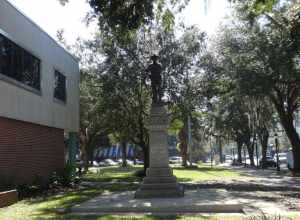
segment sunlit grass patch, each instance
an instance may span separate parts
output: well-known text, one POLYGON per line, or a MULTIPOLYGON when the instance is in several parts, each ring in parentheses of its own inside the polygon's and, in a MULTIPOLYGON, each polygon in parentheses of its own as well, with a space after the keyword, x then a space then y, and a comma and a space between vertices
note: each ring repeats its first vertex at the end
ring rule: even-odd
MULTIPOLYGON (((175 176, 177 177, 180 182, 198 181, 213 180, 211 181, 234 180, 243 179, 248 178, 238 171, 220 167, 213 167, 202 165, 195 168, 173 167, 173 171, 175 176)), ((135 172, 143 168, 140 166, 136 166, 125 168, 118 167, 105 167, 95 168, 86 174, 83 179, 87 181, 100 182, 132 182, 141 181, 142 179, 136 176, 135 172)))
POLYGON ((4 208, 0 209, 0 219, 3 220, 17 220, 46 219, 63 219, 62 217, 67 213, 72 206, 78 203, 85 201, 102 193, 104 189, 100 189, 93 188, 95 189, 87 189, 74 191, 58 195, 52 196, 45 198, 41 198, 29 199, 23 200, 9 207, 4 208))
POLYGON ((178 179, 180 182, 197 181, 208 181, 237 180, 242 178, 246 178, 245 176, 240 173, 240 172, 220 167, 213 167, 205 166, 201 165, 201 166, 194 168, 188 168, 174 167, 173 170, 174 174, 178 179))

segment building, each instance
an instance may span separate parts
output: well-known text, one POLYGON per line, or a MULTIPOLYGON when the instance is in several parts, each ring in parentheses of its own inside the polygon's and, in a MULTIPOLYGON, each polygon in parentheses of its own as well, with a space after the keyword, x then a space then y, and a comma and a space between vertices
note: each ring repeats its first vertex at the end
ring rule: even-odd
POLYGON ((79 129, 79 81, 80 77, 78 61, 60 46, 46 33, 32 21, 18 10, 6 0, 0 0, 0 180, 3 176, 14 178, 20 182, 29 181, 35 178, 48 176, 51 172, 60 170, 64 167, 66 147, 64 141, 66 136, 70 138, 69 144, 70 158, 74 160, 75 145, 77 133, 79 129))

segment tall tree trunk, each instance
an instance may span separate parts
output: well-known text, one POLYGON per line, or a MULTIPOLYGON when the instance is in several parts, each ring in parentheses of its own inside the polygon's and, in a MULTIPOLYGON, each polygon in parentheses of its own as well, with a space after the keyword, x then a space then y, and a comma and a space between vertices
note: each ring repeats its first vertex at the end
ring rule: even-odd
POLYGON ((88 156, 86 149, 87 148, 83 146, 81 149, 82 153, 81 151, 82 155, 81 155, 82 157, 84 169, 84 172, 87 172, 89 167, 89 163, 88 156))
POLYGON ((88 152, 88 156, 89 164, 92 165, 93 165, 93 161, 94 157, 93 153, 93 149, 89 149, 88 152))
POLYGON ((237 145, 237 157, 238 155, 237 161, 238 163, 242 163, 242 150, 243 142, 241 138, 239 137, 238 136, 236 141, 237 145))
POLYGON ((250 140, 248 140, 245 142, 247 149, 250 161, 250 165, 253 166, 255 166, 254 159, 254 142, 250 142, 250 140))
POLYGON ((293 117, 289 116, 291 117, 286 116, 281 119, 282 124, 287 135, 292 146, 293 155, 294 167, 293 171, 298 172, 300 172, 300 139, 298 134, 294 126, 293 121, 293 120, 289 119, 293 117))
POLYGON ((85 134, 81 128, 80 133, 80 140, 81 154, 81 158, 83 162, 84 172, 87 172, 88 171, 89 163, 87 149, 87 138, 85 134))
POLYGON ((124 141, 121 142, 122 152, 122 167, 127 167, 127 143, 124 141))
POLYGON ((219 151, 220 163, 223 163, 224 162, 223 157, 223 153, 222 142, 222 138, 220 137, 218 137, 219 151))
POLYGON ((178 135, 180 143, 179 148, 180 148, 180 152, 182 157, 182 166, 186 167, 187 165, 187 156, 188 158, 187 154, 188 146, 187 142, 188 136, 184 125, 183 127, 180 131, 178 135))
POLYGON ((135 166, 136 164, 136 147, 134 144, 133 149, 133 153, 134 151, 133 156, 133 162, 135 166))
POLYGON ((293 171, 299 173, 300 171, 300 138, 294 126, 293 119, 293 112, 291 112, 285 111, 285 108, 283 103, 278 103, 274 102, 276 110, 277 110, 281 123, 283 127, 292 146, 294 163, 294 167, 293 171))
POLYGON ((264 163, 267 159, 266 158, 268 145, 269 133, 268 129, 264 127, 265 128, 259 129, 258 137, 260 141, 262 148, 261 147, 262 159, 261 159, 264 163))

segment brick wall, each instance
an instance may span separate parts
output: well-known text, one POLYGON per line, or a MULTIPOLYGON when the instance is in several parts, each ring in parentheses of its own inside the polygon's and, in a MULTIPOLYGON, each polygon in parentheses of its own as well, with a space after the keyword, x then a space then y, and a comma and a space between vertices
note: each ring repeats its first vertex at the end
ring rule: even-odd
POLYGON ((32 181, 37 176, 42 177, 46 177, 51 173, 62 169, 64 165, 64 153, 65 149, 64 142, 64 131, 60 129, 52 128, 25 122, 0 117, 0 177, 5 176, 14 177, 19 183, 32 181))
POLYGON ((13 191, 0 192, 0 208, 7 206, 8 206, 17 202, 18 200, 18 195, 16 190, 11 190, 13 191))

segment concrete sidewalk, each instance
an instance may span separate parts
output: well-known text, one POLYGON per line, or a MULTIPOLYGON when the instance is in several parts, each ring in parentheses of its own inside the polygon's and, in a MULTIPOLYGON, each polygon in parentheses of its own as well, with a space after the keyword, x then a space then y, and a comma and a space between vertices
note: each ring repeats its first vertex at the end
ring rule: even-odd
MULTIPOLYGON (((289 188, 296 189, 294 190, 300 189, 300 177, 297 177, 291 176, 289 172, 285 171, 279 171, 279 172, 274 169, 260 169, 248 167, 240 166, 231 166, 227 164, 217 165, 220 167, 225 167, 225 168, 234 170, 239 172, 246 177, 250 177, 245 181, 252 184, 263 185, 271 187, 276 187, 289 188)), ((240 179, 239 182, 241 182, 240 179)))
POLYGON ((133 191, 122 192, 118 193, 107 193, 88 201, 74 206, 71 210, 71 215, 78 215, 83 216, 91 215, 96 216, 112 214, 125 214, 123 215, 134 214, 171 215, 177 215, 181 214, 190 215, 196 215, 206 213, 233 213, 241 215, 260 215, 263 213, 269 215, 291 216, 300 215, 300 210, 291 210, 288 204, 284 203, 282 196, 273 192, 246 192, 230 191, 219 189, 199 189, 186 191, 186 195, 182 198, 154 199, 135 199, 133 191))

